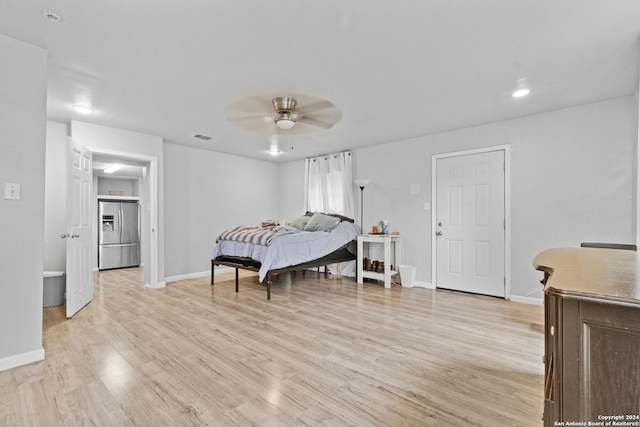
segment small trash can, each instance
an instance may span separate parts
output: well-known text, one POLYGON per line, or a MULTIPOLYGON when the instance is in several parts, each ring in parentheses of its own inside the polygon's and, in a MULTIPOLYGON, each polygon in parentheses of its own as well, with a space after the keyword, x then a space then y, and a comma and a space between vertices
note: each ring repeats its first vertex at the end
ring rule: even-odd
POLYGON ((404 287, 414 287, 415 285, 416 267, 412 265, 399 265, 398 267, 401 280, 401 285, 404 287))
POLYGON ((43 274, 43 307, 50 307, 63 305, 66 286, 65 276, 63 271, 45 271, 43 274))

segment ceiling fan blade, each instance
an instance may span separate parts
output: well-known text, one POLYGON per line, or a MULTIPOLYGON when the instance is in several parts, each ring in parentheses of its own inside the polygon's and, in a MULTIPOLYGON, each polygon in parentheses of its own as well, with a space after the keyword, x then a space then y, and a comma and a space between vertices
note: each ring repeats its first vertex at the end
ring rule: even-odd
POLYGON ((272 118, 268 116, 260 115, 262 116, 250 116, 235 118, 228 118, 229 122, 233 123, 239 127, 244 129, 260 133, 269 132, 275 127, 275 123, 274 123, 272 118))
POLYGON ((272 111, 271 101, 267 98, 258 96, 252 96, 240 100, 229 105, 227 109, 227 117, 229 118, 249 116, 261 115, 263 116, 272 111))
POLYGON ((273 123, 273 119, 269 114, 271 110, 270 100, 264 97, 256 96, 252 96, 240 100, 228 106, 226 113, 228 121, 236 125, 241 128, 252 131, 261 133, 270 129, 269 125, 273 123))
POLYGON ((239 121, 256 120, 262 120, 266 122, 273 119, 271 117, 264 114, 256 114, 254 115, 232 116, 227 117, 228 120, 231 121, 235 122, 239 121))
POLYGON ((338 108, 334 104, 329 101, 325 100, 317 100, 319 101, 312 102, 305 104, 300 105, 296 110, 301 111, 308 114, 322 110, 333 108, 338 108))
POLYGON ((304 119, 299 122, 299 124, 303 124, 321 128, 328 129, 332 127, 336 124, 336 121, 328 121, 320 120, 316 118, 312 118, 305 115, 304 119))

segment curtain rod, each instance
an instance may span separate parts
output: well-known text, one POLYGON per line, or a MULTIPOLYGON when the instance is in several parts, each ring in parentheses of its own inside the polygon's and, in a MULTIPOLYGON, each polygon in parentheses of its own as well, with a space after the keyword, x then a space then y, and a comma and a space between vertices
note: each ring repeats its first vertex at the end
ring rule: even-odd
POLYGON ((306 160, 311 160, 323 157, 334 156, 336 156, 341 154, 345 154, 351 155, 351 151, 349 150, 344 150, 346 151, 337 152, 333 153, 325 154, 318 155, 313 157, 308 157, 304 159, 306 160))

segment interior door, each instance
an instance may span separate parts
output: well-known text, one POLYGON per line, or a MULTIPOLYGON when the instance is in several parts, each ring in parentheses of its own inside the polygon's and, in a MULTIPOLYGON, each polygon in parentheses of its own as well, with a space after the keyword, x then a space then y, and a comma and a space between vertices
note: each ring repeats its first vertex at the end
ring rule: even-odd
POLYGON ((436 249, 436 287, 503 297, 505 296, 505 187, 504 150, 436 159, 436 225, 435 229, 436 249))
POLYGON ((67 274, 66 283, 66 317, 70 318, 91 301, 93 294, 93 283, 91 259, 91 223, 90 219, 91 211, 92 177, 92 154, 89 150, 70 140, 68 166, 67 207, 67 228, 66 267, 67 274))

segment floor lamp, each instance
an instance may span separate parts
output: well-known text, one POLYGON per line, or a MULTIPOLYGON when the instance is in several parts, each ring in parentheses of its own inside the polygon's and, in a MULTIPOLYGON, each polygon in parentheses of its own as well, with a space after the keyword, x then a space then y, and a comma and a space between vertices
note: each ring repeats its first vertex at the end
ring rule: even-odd
POLYGON ((363 192, 365 187, 369 184, 369 180, 367 179, 357 179, 354 181, 355 185, 359 187, 361 191, 361 219, 360 223, 361 227, 361 233, 364 233, 363 220, 363 192))

